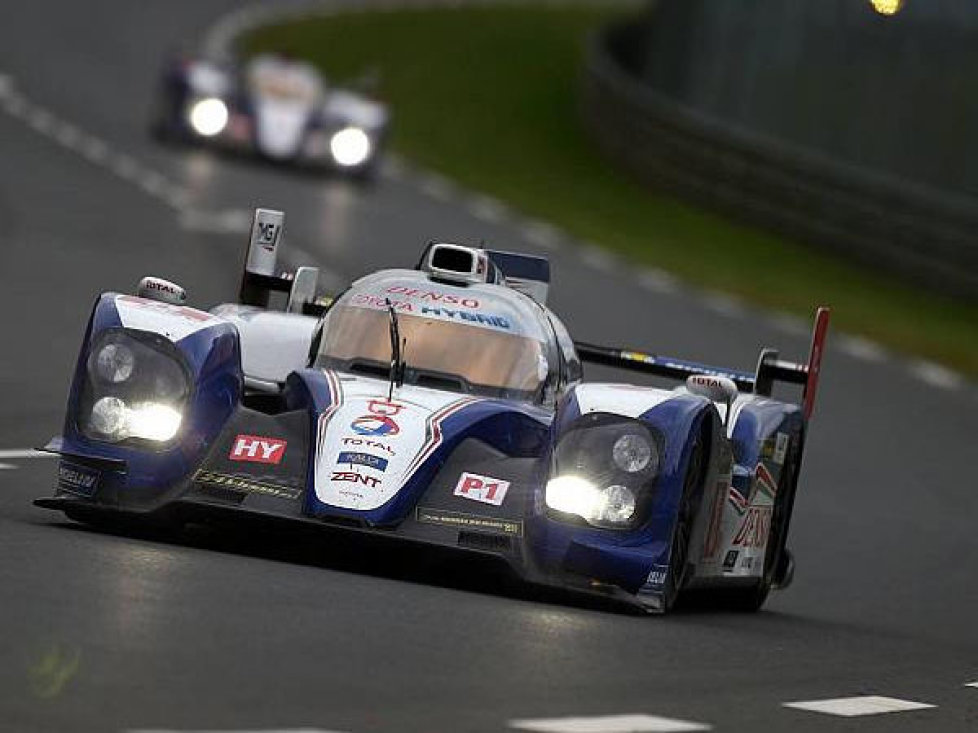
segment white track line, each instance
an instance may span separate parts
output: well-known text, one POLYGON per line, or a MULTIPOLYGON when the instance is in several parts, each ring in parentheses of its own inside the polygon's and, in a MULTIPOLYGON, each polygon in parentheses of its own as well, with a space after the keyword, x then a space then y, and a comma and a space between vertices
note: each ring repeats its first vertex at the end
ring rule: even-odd
POLYGON ((603 716, 551 718, 547 719, 527 719, 511 720, 509 724, 511 728, 542 733, 681 733, 712 730, 712 725, 641 714, 603 716))
POLYGON ((580 253, 580 258, 585 265, 601 273, 610 273, 614 272, 619 262, 616 256, 609 251, 592 244, 586 244, 582 246, 580 253))
POLYGON ((703 294, 702 301, 706 307, 716 313, 728 318, 744 318, 747 314, 747 310, 743 303, 736 297, 725 293, 714 291, 710 291, 703 294))
POLYGON ((533 245, 546 250, 557 250, 563 237, 562 232, 554 225, 547 222, 535 220, 527 220, 521 229, 521 233, 524 238, 533 245))
POLYGON ((806 711, 842 717, 854 717, 928 709, 938 707, 935 705, 881 696, 858 696, 856 697, 842 698, 784 703, 784 707, 806 711))
POLYGON ((665 271, 653 268, 645 268, 637 276, 638 284, 645 289, 661 294, 671 295, 678 293, 681 289, 681 283, 679 279, 673 275, 665 271))
POLYGON ((0 459, 20 459, 43 458, 57 457, 57 454, 31 449, 12 449, 8 450, 0 450, 0 459))
POLYGON ((237 729, 231 730, 223 729, 219 730, 211 729, 206 730, 200 729, 195 730, 154 728, 148 729, 141 728, 139 729, 128 729, 125 733, 342 733, 338 731, 315 728, 293 728, 271 729, 237 729))
POLYGON ((910 372, 926 383, 934 387, 947 390, 958 389, 964 386, 965 382, 964 378, 952 370, 935 363, 922 360, 917 360, 910 363, 910 372))
POLYGON ((880 345, 863 337, 846 334, 840 334, 837 340, 837 345, 840 350, 852 357, 860 360, 877 363, 886 361, 888 357, 887 351, 880 345))
POLYGON ((13 464, 0 463, 0 470, 9 470, 16 469, 16 466, 12 465, 13 464))

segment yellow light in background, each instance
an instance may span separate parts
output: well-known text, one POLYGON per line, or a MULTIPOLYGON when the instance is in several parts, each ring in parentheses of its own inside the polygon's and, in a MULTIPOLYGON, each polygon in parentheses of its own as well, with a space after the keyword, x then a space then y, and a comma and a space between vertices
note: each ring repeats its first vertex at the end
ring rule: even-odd
POLYGON ((880 14, 890 16, 894 15, 901 10, 904 4, 904 0, 870 0, 875 11, 880 14))

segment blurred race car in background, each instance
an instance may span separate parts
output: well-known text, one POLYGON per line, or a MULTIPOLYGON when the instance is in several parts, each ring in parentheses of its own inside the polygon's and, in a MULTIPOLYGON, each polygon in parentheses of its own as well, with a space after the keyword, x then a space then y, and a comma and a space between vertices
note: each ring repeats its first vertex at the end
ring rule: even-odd
POLYGON ((272 161, 328 169, 368 179, 375 173, 388 130, 389 116, 387 106, 363 93, 329 86, 313 65, 283 56, 264 54, 251 59, 240 68, 203 59, 180 59, 166 68, 153 115, 152 131, 159 139, 187 142, 255 154, 272 161))
POLYGON ((77 362, 62 433, 47 448, 62 455, 55 495, 35 502, 81 521, 286 522, 495 558, 527 581, 623 599, 649 611, 665 612, 691 593, 723 608, 758 609, 771 589, 789 585, 794 567, 786 542, 828 322, 828 310, 819 309, 807 364, 791 363, 764 349, 753 374, 576 341, 546 304, 551 269, 546 258, 451 243, 429 243, 415 269, 388 269, 361 277, 335 299, 318 296, 315 267, 284 275, 275 269, 285 216, 280 212, 256 211, 238 302, 205 312, 185 306, 186 293, 174 283, 145 277, 136 296, 106 292, 96 301, 77 362), (680 381, 676 389, 583 381, 582 360, 680 381), (802 387, 801 404, 774 397, 775 381, 802 387), (269 309, 273 297, 284 301, 284 310, 269 309))

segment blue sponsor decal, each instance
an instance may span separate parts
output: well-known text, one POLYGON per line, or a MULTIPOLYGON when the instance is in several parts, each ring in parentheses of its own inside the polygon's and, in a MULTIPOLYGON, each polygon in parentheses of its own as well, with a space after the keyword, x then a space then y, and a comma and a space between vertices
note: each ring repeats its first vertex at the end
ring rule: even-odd
POLYGON ((62 460, 59 465, 58 476, 58 485, 61 490, 89 498, 94 495, 100 483, 101 475, 99 471, 88 467, 62 460))
POLYGON ((341 452, 338 457, 337 464, 354 465, 360 465, 375 469, 382 472, 386 470, 388 463, 387 459, 361 452, 341 452))

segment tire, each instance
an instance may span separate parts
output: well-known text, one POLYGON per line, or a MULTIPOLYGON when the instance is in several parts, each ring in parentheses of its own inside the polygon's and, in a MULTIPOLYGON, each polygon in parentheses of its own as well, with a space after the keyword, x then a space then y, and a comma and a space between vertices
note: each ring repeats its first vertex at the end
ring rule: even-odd
POLYGON ((702 434, 697 438, 692 450, 686 470, 682 496, 674 530, 670 555, 670 564, 663 591, 663 612, 668 612, 677 604, 687 579, 690 567, 688 560, 690 543, 694 524, 702 496, 703 481, 707 466, 704 440, 702 434))

